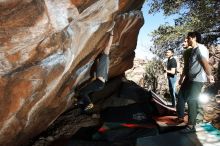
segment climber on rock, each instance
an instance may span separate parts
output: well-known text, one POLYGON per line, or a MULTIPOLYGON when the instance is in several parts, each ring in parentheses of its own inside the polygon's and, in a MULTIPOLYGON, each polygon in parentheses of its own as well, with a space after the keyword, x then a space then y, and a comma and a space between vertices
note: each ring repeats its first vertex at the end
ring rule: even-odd
POLYGON ((109 36, 109 40, 107 44, 107 45, 103 51, 99 56, 97 59, 97 65, 95 71, 96 75, 96 79, 94 80, 90 83, 78 90, 78 98, 79 100, 78 105, 81 105, 82 109, 83 107, 84 112, 88 112, 92 110, 94 106, 94 105, 92 102, 90 96, 89 98, 89 94, 99 91, 103 89, 107 80, 108 80, 109 62, 109 55, 113 39, 113 30, 115 22, 114 21, 110 28, 107 32, 109 36))

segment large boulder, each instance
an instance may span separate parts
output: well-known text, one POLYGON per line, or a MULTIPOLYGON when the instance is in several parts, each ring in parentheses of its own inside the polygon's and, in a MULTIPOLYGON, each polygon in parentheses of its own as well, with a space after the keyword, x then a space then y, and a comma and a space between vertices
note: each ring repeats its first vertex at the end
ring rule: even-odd
POLYGON ((202 106, 202 115, 206 121, 211 122, 216 128, 220 129, 220 91, 220 80, 219 82, 220 76, 220 45, 213 45, 208 47, 210 55, 210 60, 209 60, 212 67, 214 78, 215 76, 215 83, 211 84, 207 84, 209 85, 205 88, 204 93, 208 95, 210 99, 209 102, 203 105, 202 106))
POLYGON ((123 74, 127 69, 131 68, 134 56, 134 49, 136 48, 137 36, 140 28, 143 24, 143 17, 140 9, 144 1, 128 0, 87 0, 83 1, 75 0, 12 0, 4 0, 0 2, 0 108, 0 145, 21 145, 27 140, 37 135, 48 127, 61 114, 73 104, 74 92, 75 87, 91 77, 89 72, 93 62, 98 55, 104 48, 110 36, 106 33, 113 21, 117 21, 114 30, 115 34, 110 57, 111 61, 109 78, 123 74))
POLYGON ((133 81, 142 87, 144 87, 144 79, 146 72, 146 65, 148 61, 148 60, 141 59, 137 58, 134 59, 134 63, 133 67, 125 72, 126 77, 128 80, 132 80, 133 81))

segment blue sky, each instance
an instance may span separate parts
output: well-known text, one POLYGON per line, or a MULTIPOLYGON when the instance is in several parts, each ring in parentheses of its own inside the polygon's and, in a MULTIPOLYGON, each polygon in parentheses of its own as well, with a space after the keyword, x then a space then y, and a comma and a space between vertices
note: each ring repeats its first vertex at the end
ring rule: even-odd
POLYGON ((144 24, 140 30, 138 38, 137 47, 135 51, 137 59, 138 58, 146 59, 150 59, 154 56, 153 55, 149 50, 149 48, 153 43, 152 44, 150 33, 154 30, 158 28, 161 24, 165 24, 166 22, 170 24, 170 25, 174 25, 174 19, 178 17, 178 15, 174 15, 165 17, 162 12, 159 12, 153 15, 154 14, 149 15, 148 12, 149 8, 148 3, 145 3, 142 8, 142 10, 144 18, 145 23, 144 24))

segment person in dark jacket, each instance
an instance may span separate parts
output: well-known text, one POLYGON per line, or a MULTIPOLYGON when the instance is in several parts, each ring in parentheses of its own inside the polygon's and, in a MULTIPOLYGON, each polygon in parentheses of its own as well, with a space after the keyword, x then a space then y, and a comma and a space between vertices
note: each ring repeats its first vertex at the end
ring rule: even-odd
POLYGON ((97 78, 90 83, 84 87, 80 89, 79 89, 78 93, 79 93, 78 97, 79 101, 78 104, 82 105, 85 112, 87 112, 93 109, 94 105, 92 102, 90 97, 89 96, 91 93, 99 91, 103 89, 107 80, 108 80, 109 62, 109 55, 113 39, 113 26, 109 32, 107 32, 109 36, 109 40, 107 44, 107 45, 102 53, 102 54, 99 55, 99 58, 97 58, 97 63, 95 73, 97 78))

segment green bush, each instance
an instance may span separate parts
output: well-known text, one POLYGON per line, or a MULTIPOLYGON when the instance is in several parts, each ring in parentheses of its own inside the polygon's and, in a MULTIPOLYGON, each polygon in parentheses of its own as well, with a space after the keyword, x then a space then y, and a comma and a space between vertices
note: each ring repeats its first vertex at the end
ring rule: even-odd
POLYGON ((164 69, 163 62, 160 60, 155 58, 153 59, 146 64, 146 66, 145 70, 146 70, 144 79, 145 81, 144 80, 144 85, 146 88, 155 92, 157 92, 159 84, 161 84, 160 82, 162 81, 162 82, 166 82, 165 80, 164 77, 164 69), (164 80, 164 81, 163 81, 162 80, 164 80))

